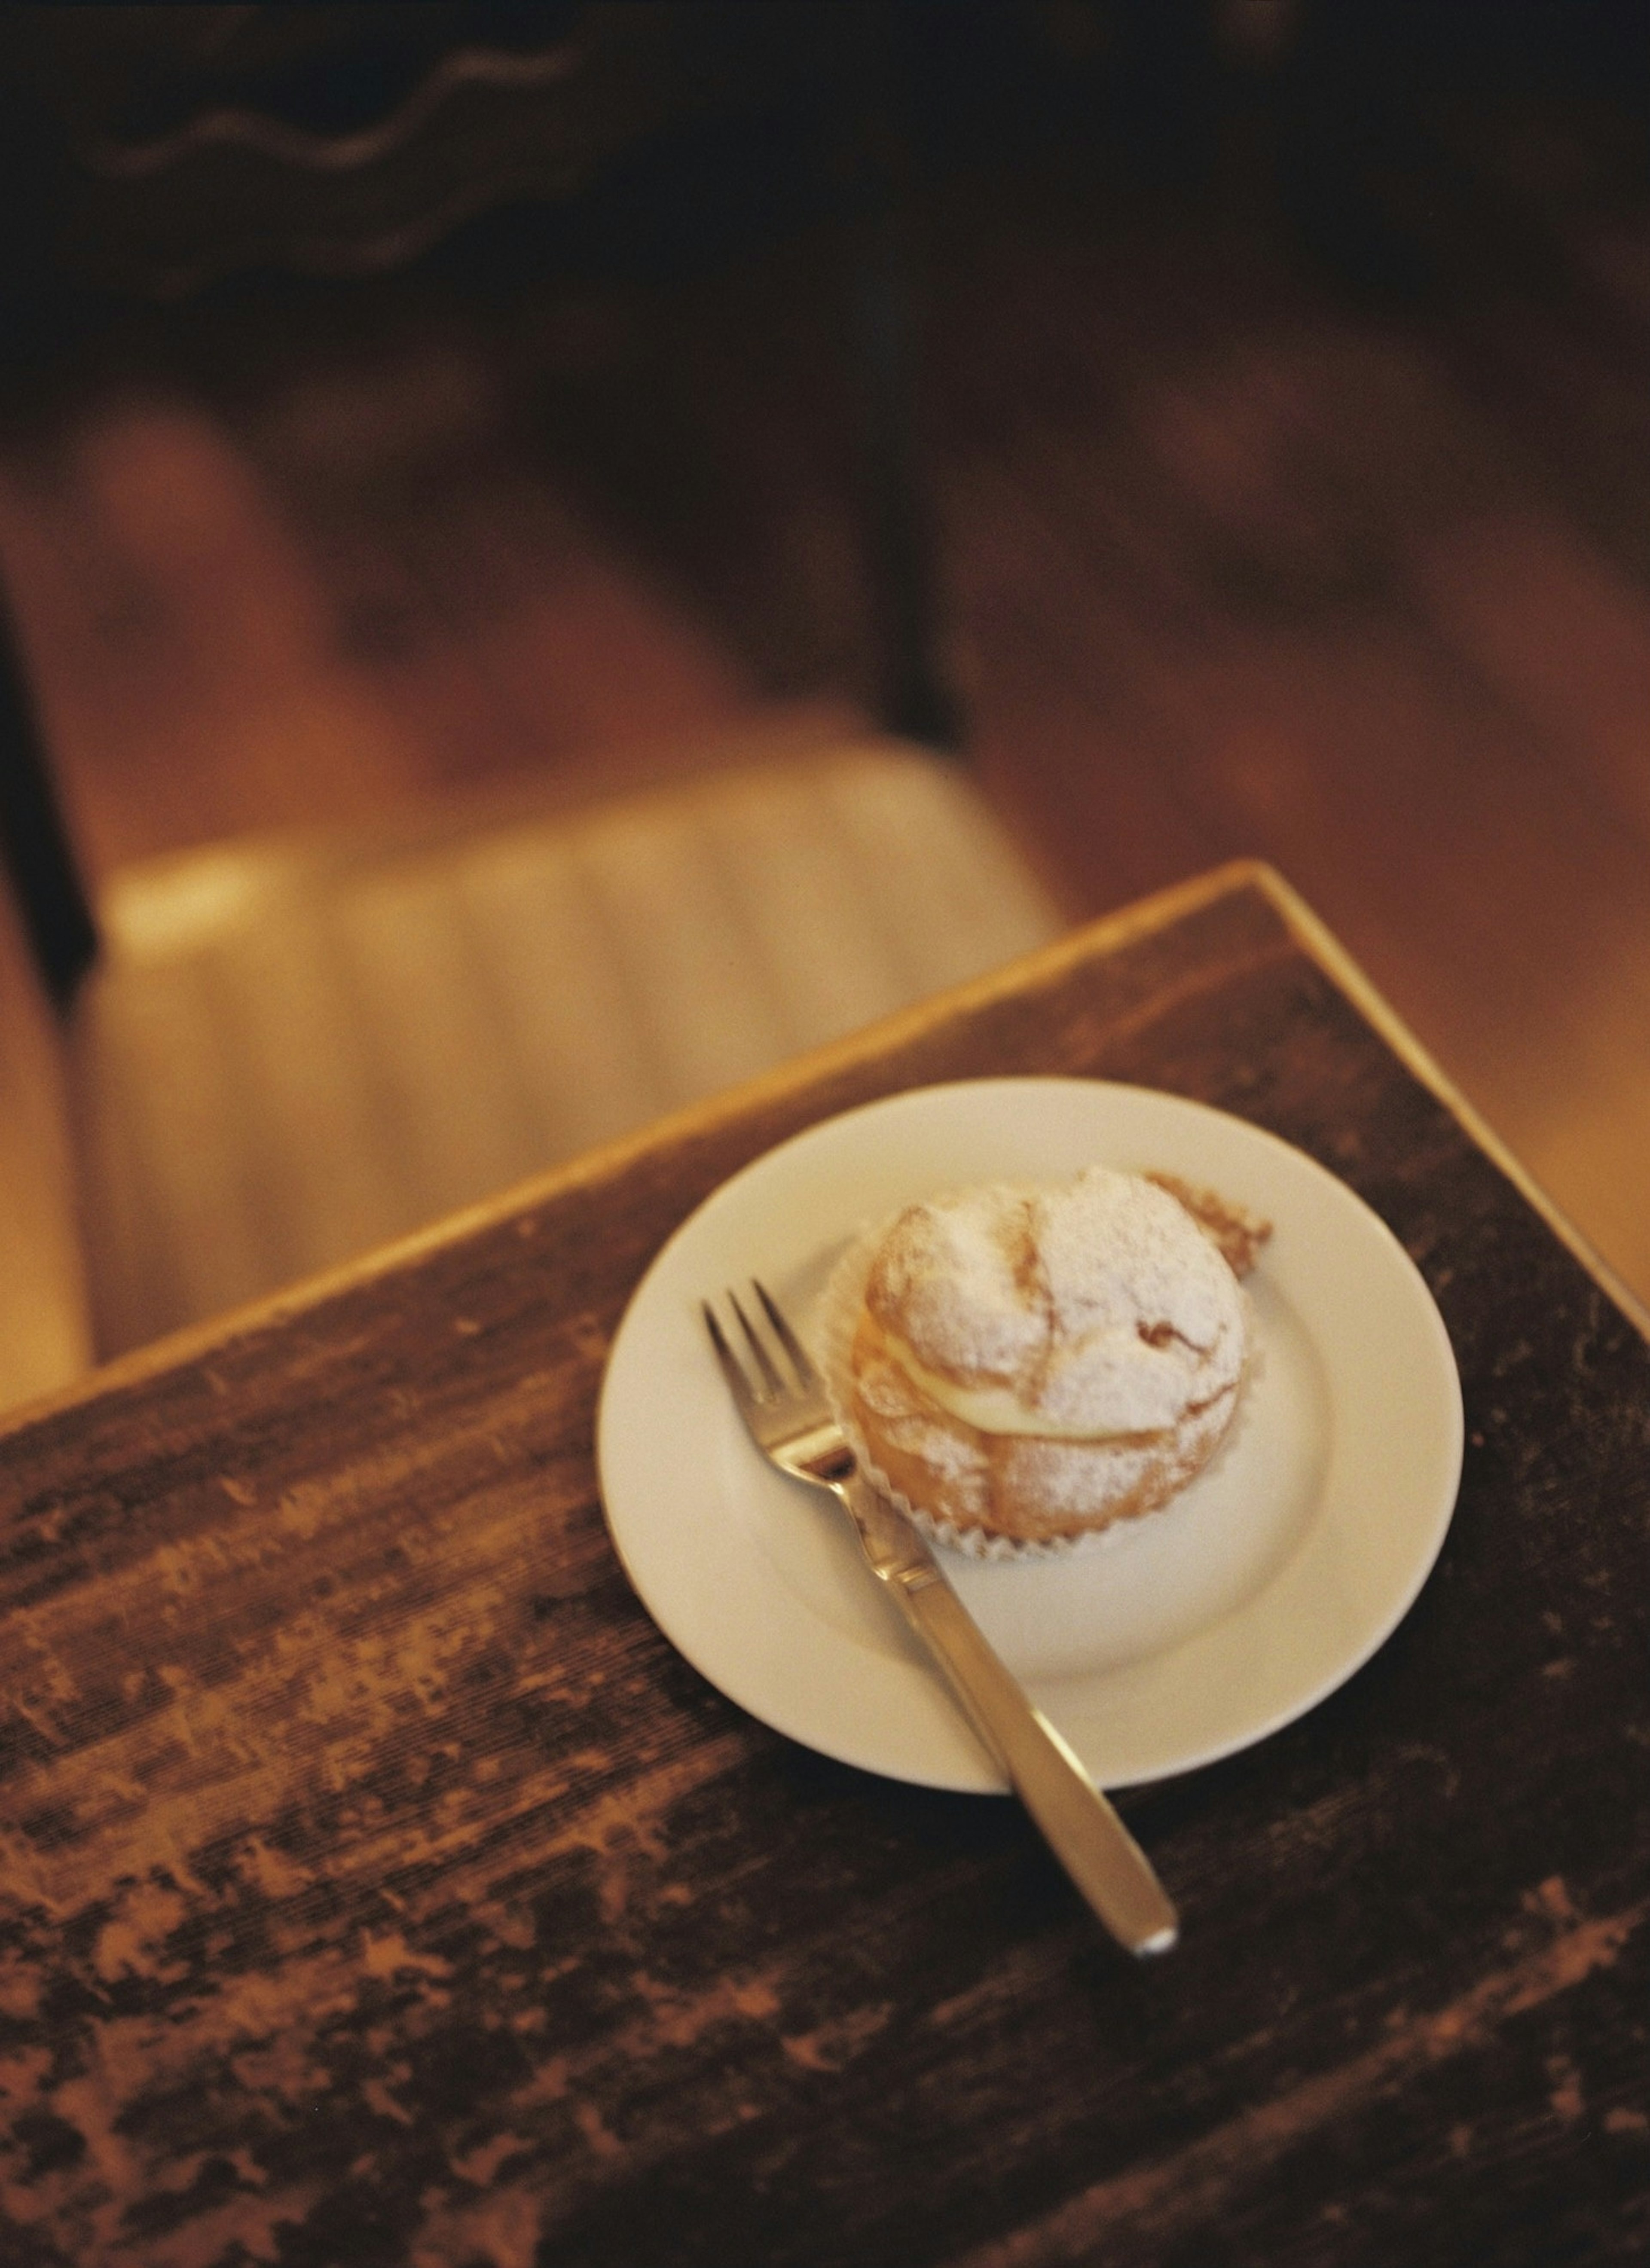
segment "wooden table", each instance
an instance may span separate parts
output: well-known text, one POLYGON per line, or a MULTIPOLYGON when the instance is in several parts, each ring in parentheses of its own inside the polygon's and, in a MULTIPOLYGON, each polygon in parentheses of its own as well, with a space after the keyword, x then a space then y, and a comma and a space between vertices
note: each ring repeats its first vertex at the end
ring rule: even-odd
POLYGON ((0 2070, 6 2119, 0 2257, 9 2264, 305 2264, 767 2268, 767 2264, 1540 2263, 1642 2260, 1650 2243, 1645 1583, 1650 1354, 1639 1328, 1493 1155, 1305 911, 1264 872, 1240 867, 1099 924, 1028 962, 291 1298, 110 1368, 0 1439, 5 1529, 0 2070), (1014 1805, 884 1783, 796 1747, 743 1716, 674 1653, 631 1594, 606 1536, 593 1469, 592 1420, 605 1353, 630 1290, 669 1231, 725 1176, 787 1134, 860 1100, 951 1076, 1054 1071, 1121 1078, 1201 1097, 1271 1127, 1341 1174, 1393 1225, 1434 1288, 1462 1366, 1470 1436, 1459 1508, 1439 1566, 1396 1636, 1328 1703, 1247 1754, 1123 1800, 1184 1911, 1180 1949, 1136 1966, 1102 1938, 1014 1805))

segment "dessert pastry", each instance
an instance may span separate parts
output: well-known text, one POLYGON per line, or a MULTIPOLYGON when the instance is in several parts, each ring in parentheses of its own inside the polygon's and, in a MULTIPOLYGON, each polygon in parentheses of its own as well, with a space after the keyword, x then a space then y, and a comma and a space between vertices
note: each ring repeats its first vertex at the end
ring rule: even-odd
POLYGON ((873 1256, 846 1361, 845 1417, 873 1469, 915 1512, 943 1528, 1025 1544, 1072 1539, 1158 1508, 1205 1464, 1235 1412, 1249 1348, 1249 1306, 1227 1254, 1247 1266, 1267 1230, 1212 1195, 1180 1184, 1094 1167, 1057 1189, 991 1185, 908 1206, 885 1233, 873 1256))

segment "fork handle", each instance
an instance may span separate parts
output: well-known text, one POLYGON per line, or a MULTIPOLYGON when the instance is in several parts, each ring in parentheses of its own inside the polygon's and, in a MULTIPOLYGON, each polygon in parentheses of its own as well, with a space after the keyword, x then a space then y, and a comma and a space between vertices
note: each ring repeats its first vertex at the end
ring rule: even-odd
POLYGON ((1178 1938, 1178 1916, 1144 1853, 1105 1795, 1094 1787, 1078 1756, 996 1654, 915 1530, 856 1475, 843 1492, 874 1570, 896 1596, 910 1624, 931 1652, 985 1746, 1003 1767, 1022 1803, 1087 1904, 1121 1944, 1138 1955, 1167 1951, 1178 1938), (872 1535, 893 1519, 917 1549, 873 1550, 872 1535))

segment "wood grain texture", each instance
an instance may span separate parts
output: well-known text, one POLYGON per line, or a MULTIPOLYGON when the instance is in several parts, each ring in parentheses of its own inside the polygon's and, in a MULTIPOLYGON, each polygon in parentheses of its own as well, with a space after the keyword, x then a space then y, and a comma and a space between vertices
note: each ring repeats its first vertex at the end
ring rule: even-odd
POLYGON ((1431 1092, 1361 1018, 1261 880, 1241 872, 1078 938, 286 1302, 132 1359, 1 1437, 0 2053, 7 2136, 0 2223, 8 2262, 495 2264, 1110 2264, 1630 2261, 1650 2237, 1650 2146, 1642 2089, 1649 1839, 1642 1754, 1650 1347, 1431 1092), (1311 1716, 1244 1756, 1125 1800, 1186 1917, 1173 1958, 1136 1969, 1103 1942, 1013 1807, 890 1785, 814 1756, 746 1719, 674 1654, 631 1594, 605 1536, 592 1463, 593 1398, 624 1301, 665 1236, 731 1170, 824 1114, 926 1079, 1050 1070, 1143 1080, 1237 1110, 1318 1156, 1389 1219, 1436 1292, 1462 1367, 1470 1438, 1459 1512, 1416 1609, 1373 1662, 1311 1716))

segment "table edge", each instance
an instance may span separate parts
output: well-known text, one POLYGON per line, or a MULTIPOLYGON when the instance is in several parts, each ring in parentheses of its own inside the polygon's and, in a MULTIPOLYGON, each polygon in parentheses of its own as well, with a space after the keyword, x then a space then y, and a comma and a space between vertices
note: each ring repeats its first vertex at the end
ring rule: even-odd
POLYGON ((1511 1182, 1642 1336, 1650 1342, 1650 1309, 1559 1206, 1448 1076, 1343 944, 1281 873, 1258 860, 1252 876, 1304 950, 1314 959, 1410 1070, 1450 1111, 1471 1140, 1511 1182))

